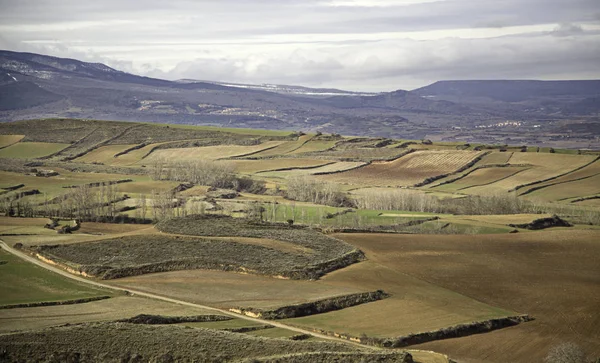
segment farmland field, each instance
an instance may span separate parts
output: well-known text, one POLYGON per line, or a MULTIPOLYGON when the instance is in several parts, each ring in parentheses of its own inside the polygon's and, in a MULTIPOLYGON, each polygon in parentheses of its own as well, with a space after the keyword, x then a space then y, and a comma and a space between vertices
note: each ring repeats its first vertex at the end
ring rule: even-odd
POLYGON ((201 159, 212 160, 222 159, 250 154, 258 152, 262 150, 269 149, 281 144, 283 142, 277 141, 270 141, 262 144, 250 146, 232 145, 208 146, 202 147, 184 148, 162 149, 152 152, 148 157, 144 158, 143 163, 150 163, 154 160, 160 159, 164 159, 182 161, 189 161, 201 159))
MULTIPOLYGON (((0 251, 0 304, 37 303, 35 307, 0 308, 0 361, 7 345, 25 362, 44 350, 39 343, 60 343, 52 359, 68 361, 70 349, 107 359, 107 353, 124 349, 118 359, 143 361, 132 353, 151 351, 154 361, 177 361, 172 348, 163 344, 176 336, 198 360, 231 361, 238 357, 266 361, 397 361, 399 351, 382 348, 407 346, 425 350, 414 354, 418 363, 447 363, 449 358, 424 351, 435 350, 463 363, 542 362, 549 349, 565 341, 581 345, 591 360, 600 357, 600 272, 598 263, 600 232, 600 165, 597 151, 550 149, 558 142, 521 153, 521 146, 443 141, 452 139, 431 134, 433 142, 292 132, 142 123, 52 119, 0 123, 0 238, 15 255, 0 251), (152 326, 115 321, 141 314, 181 317, 205 314, 232 315, 230 320, 152 326), (327 343, 330 349, 353 353, 359 349, 390 356, 326 356, 322 349, 289 340, 313 332, 306 344, 329 337, 355 346, 327 343), (92 344, 76 345, 83 341, 110 343, 106 336, 125 341, 127 345, 106 345, 101 352, 92 344), (47 301, 68 301, 73 305, 38 306, 47 301), (107 299, 80 303, 72 299, 107 297, 107 299), (175 161, 200 161, 193 168, 175 161), (297 350, 311 355, 281 356, 297 350), (226 330, 261 328, 234 334, 226 330)), ((186 105, 188 116, 201 115, 194 106, 186 105)), ((173 112, 178 105, 162 104, 163 112, 173 112)))
POLYGON ((266 308, 272 308, 317 300, 335 296, 367 291, 363 289, 351 286, 338 286, 322 282, 276 279, 269 277, 220 271, 188 270, 152 274, 122 278, 110 281, 111 284, 175 297, 187 301, 223 308, 243 307, 266 308))
POLYGON ((341 173, 331 175, 319 176, 319 179, 338 183, 342 183, 358 185, 381 186, 408 186, 416 184, 423 181, 428 178, 451 173, 456 171, 480 155, 480 152, 468 151, 417 151, 390 162, 376 162, 361 168, 341 173))
POLYGON ((529 169, 512 176, 484 186, 470 188, 465 191, 471 194, 487 194, 502 191, 508 191, 520 185, 539 181, 558 176, 583 166, 594 161, 596 157, 589 155, 574 155, 562 154, 540 153, 514 153, 510 160, 510 164, 527 165, 532 165, 529 169))
POLYGON ((502 179, 510 177, 527 169, 527 167, 489 167, 475 170, 464 177, 457 180, 451 183, 438 186, 431 188, 433 190, 449 192, 450 191, 460 191, 467 190, 472 187, 488 185, 502 179))
POLYGON ((367 164, 363 162, 330 162, 328 164, 314 168, 296 169, 281 171, 264 172, 259 175, 266 177, 287 178, 296 176, 309 175, 330 174, 332 173, 343 172, 347 170, 352 169, 358 168, 367 164))
POLYGON ((306 143, 314 137, 311 135, 304 135, 299 137, 297 141, 289 141, 281 144, 274 148, 252 154, 252 158, 259 158, 275 156, 283 155, 297 150, 302 147, 306 143))
POLYGON ((275 158, 277 159, 255 160, 233 160, 228 162, 235 167, 236 171, 240 173, 251 174, 267 171, 286 168, 315 168, 319 166, 333 163, 333 161, 319 159, 299 158, 275 158))
POLYGON ((290 154, 296 154, 312 152, 318 152, 326 150, 331 148, 336 145, 337 141, 312 140, 307 142, 299 148, 290 152, 290 154))
POLYGON ((70 323, 74 324, 101 321, 110 321, 127 318, 141 314, 149 314, 173 316, 209 314, 215 313, 208 310, 180 305, 146 298, 120 295, 116 295, 112 298, 80 304, 7 309, 0 309, 0 333, 19 330, 30 330, 43 328, 70 323))
POLYGON ((129 145, 117 145, 103 146, 88 153, 78 158, 74 159, 75 162, 94 163, 113 164, 115 160, 115 155, 128 149, 136 145, 134 143, 129 145))
POLYGON ((397 271, 471 297, 481 302, 532 315, 537 320, 490 333, 417 345, 417 349, 430 349, 447 354, 456 359, 472 362, 540 361, 551 347, 562 342, 574 341, 583 346, 593 356, 600 355, 600 347, 597 343, 600 339, 600 272, 597 257, 600 252, 600 246, 597 242, 600 236, 598 231, 560 231, 556 230, 513 235, 464 236, 341 235, 337 236, 364 250, 373 260, 397 271))
POLYGON ((47 156, 57 152, 69 146, 69 144, 48 143, 38 142, 19 142, 0 150, 0 157, 7 158, 37 158, 47 156))
POLYGON ((548 201, 560 200, 578 197, 583 197, 600 193, 600 173, 580 180, 561 181, 560 184, 550 185, 542 189, 537 190, 527 194, 529 198, 537 200, 548 201))

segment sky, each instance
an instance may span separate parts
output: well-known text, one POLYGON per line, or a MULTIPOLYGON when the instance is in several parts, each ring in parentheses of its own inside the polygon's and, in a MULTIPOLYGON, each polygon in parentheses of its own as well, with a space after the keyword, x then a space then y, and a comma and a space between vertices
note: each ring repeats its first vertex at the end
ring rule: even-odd
POLYGON ((315 87, 331 87, 360 91, 386 91, 417 88, 439 80, 472 79, 600 79, 600 0, 270 0, 168 0, 129 1, 125 0, 81 1, 77 0, 0 0, 0 49, 32 52, 102 63, 126 72, 173 80, 186 78, 229 82, 291 84, 315 87))

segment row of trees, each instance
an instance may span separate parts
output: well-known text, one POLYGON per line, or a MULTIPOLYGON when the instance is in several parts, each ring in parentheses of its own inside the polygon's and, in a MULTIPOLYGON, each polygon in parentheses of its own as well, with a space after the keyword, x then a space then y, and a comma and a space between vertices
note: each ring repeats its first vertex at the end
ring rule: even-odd
POLYGON ((340 190, 340 186, 337 184, 318 181, 305 176, 299 176, 288 179, 286 196, 290 199, 298 201, 309 202, 317 204, 322 204, 337 207, 353 207, 354 205, 353 201, 344 193, 340 190))
POLYGON ((487 196, 466 196, 462 198, 454 199, 450 198, 446 199, 441 199, 418 190, 402 189, 396 189, 392 190, 379 190, 367 191, 355 197, 355 202, 358 207, 363 209, 386 210, 398 210, 419 212, 446 213, 469 215, 500 214, 514 214, 528 212, 533 212, 535 208, 533 204, 520 199, 514 194, 505 193, 487 196))

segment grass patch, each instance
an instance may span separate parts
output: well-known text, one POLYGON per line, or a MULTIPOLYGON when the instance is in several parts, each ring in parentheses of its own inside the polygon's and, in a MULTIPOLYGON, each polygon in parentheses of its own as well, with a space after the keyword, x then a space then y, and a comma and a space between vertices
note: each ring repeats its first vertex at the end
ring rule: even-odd
POLYGON ((241 243, 235 242, 235 238, 229 240, 157 235, 128 236, 96 242, 54 246, 40 246, 38 252, 52 259, 56 258, 76 264, 80 270, 94 276, 99 276, 104 279, 112 279, 149 273, 193 269, 203 269, 245 272, 296 279, 316 279, 328 272, 344 267, 362 259, 362 253, 344 242, 328 237, 310 229, 294 228, 278 225, 254 224, 244 220, 222 217, 189 217, 168 220, 157 225, 160 230, 167 232, 213 237, 244 237, 273 239, 290 243, 312 251, 306 254, 302 249, 295 251, 283 251, 257 244, 241 243))
POLYGON ((47 156, 64 149, 70 145, 68 144, 33 142, 19 142, 0 150, 0 157, 5 158, 37 158, 47 156))
POLYGON ((0 251, 0 259, 8 263, 0 265, 0 305, 8 305, 41 302, 49 302, 79 299, 95 297, 107 295, 107 291, 92 288, 29 263, 15 256, 4 251, 0 251))

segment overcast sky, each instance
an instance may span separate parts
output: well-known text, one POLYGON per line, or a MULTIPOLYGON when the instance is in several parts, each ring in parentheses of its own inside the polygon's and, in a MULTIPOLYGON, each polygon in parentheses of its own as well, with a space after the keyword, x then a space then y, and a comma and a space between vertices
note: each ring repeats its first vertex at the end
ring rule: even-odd
POLYGON ((187 78, 233 82, 294 84, 368 91, 411 89, 444 79, 600 79, 600 0, 251 0, 148 0, 144 1, 112 0, 94 1, 70 0, 0 0, 0 49, 27 51, 102 63, 127 72, 169 79, 187 78))

